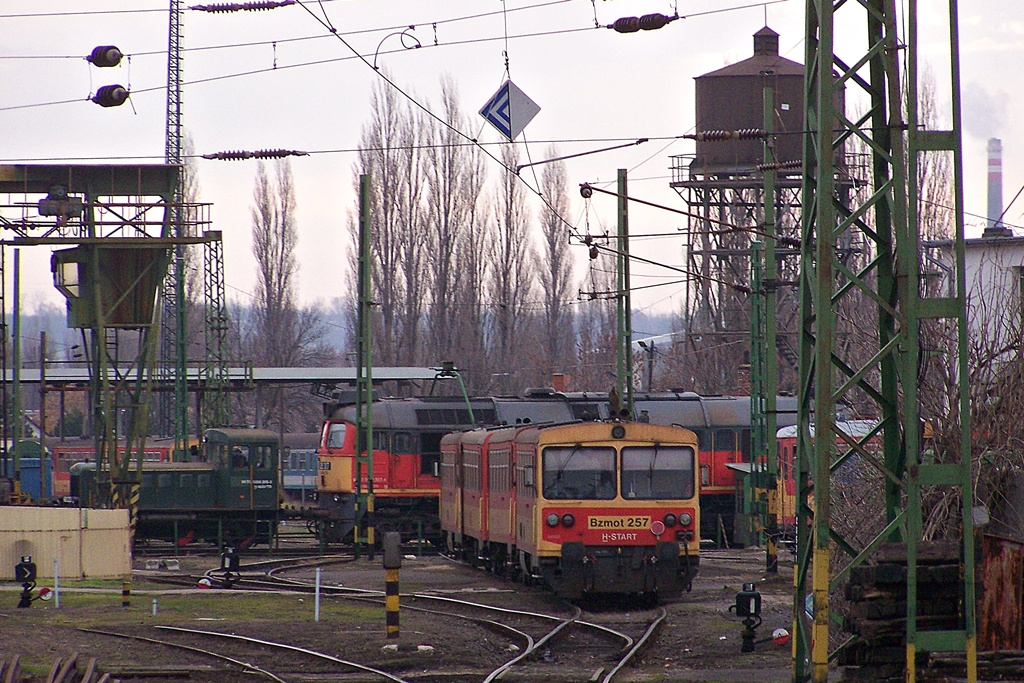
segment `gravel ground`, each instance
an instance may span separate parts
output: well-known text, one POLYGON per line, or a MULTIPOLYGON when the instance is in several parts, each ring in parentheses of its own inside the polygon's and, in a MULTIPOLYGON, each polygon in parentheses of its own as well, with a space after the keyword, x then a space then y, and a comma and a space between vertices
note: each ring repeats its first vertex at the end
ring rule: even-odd
MULTIPOLYGON (((0 659, 19 654, 30 681, 44 680, 54 660, 78 653, 80 661, 95 656, 103 667, 192 667, 190 681, 254 681, 254 677, 204 655, 80 630, 90 628, 191 644, 257 663, 291 681, 357 680, 337 665, 208 636, 182 637, 154 627, 164 625, 241 634, 304 647, 379 668, 413 680, 474 680, 512 656, 508 639, 470 623, 410 610, 401 611, 401 650, 388 652, 382 606, 324 596, 319 623, 315 621, 312 595, 270 595, 240 590, 170 589, 151 582, 142 560, 136 560, 131 607, 122 609, 120 585, 94 583, 62 585, 61 606, 36 601, 31 609, 16 609, 18 588, 9 583, 0 589, 0 659), (412 652, 414 645, 429 646, 430 652, 412 652)), ((790 648, 761 642, 754 653, 740 653, 742 624, 727 611, 744 582, 755 582, 763 597, 759 638, 767 638, 776 627, 790 628, 792 609, 792 563, 783 561, 779 575, 765 580, 763 551, 752 549, 705 554, 693 592, 666 606, 668 616, 656 638, 632 668, 622 672, 617 681, 789 681, 790 648)), ((569 614, 567 605, 541 589, 519 585, 438 557, 408 558, 400 571, 401 593, 431 592, 520 609, 569 614)), ((321 569, 322 584, 383 591, 384 573, 377 561, 329 565, 321 569)), ((584 619, 603 623, 632 614, 646 620, 641 605, 584 605, 584 619)), ((179 574, 199 573, 219 562, 217 558, 184 557, 179 574)), ((184 680, 179 677, 150 675, 133 678, 142 682, 184 680)), ((314 569, 289 571, 288 576, 312 580, 314 569)))

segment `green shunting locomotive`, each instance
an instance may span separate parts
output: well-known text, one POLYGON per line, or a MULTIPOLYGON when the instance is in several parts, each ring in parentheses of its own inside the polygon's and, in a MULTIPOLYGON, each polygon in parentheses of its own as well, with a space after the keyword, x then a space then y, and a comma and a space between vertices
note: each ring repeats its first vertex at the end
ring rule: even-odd
MULTIPOLYGON (((167 540, 182 545, 195 541, 205 541, 241 547, 268 541, 276 530, 280 500, 279 461, 279 435, 273 431, 242 428, 216 428, 205 431, 201 446, 192 452, 188 462, 145 462, 142 468, 136 534, 136 538, 167 540)), ((71 467, 72 493, 87 507, 94 507, 97 499, 96 463, 83 462, 71 467)), ((104 479, 109 480, 109 474, 104 467, 104 479)))

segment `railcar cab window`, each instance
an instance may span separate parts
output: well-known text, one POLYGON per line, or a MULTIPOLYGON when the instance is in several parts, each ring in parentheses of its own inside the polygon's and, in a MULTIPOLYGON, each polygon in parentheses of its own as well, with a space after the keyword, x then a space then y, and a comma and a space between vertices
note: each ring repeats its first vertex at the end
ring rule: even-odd
POLYGON ((626 499, 679 499, 692 497, 694 492, 693 478, 694 454, 692 448, 676 446, 655 446, 633 447, 625 447, 622 451, 622 496, 626 499))
POLYGON ((339 422, 335 423, 330 423, 327 444, 327 448, 341 448, 344 446, 347 424, 343 422, 339 422))
POLYGON ((565 499, 610 500, 616 498, 616 459, 615 449, 611 447, 585 447, 578 444, 574 446, 551 446, 544 449, 542 455, 543 497, 550 500, 565 499))

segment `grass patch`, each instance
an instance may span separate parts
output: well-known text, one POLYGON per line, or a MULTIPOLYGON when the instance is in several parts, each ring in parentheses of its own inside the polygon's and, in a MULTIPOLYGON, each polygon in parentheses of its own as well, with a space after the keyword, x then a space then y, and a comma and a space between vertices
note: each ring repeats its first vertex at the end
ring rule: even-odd
MULTIPOLYGON (((228 622, 268 623, 268 634, 273 632, 272 624, 283 621, 314 621, 314 598, 310 595, 282 595, 216 591, 162 595, 132 595, 130 608, 121 608, 121 594, 115 593, 98 593, 62 592, 60 610, 51 603, 35 602, 30 610, 18 610, 17 616, 26 622, 45 622, 57 625, 92 628, 102 628, 127 623, 149 623, 165 625, 194 625, 197 620, 214 620, 228 622), (152 600, 157 598, 157 616, 152 616, 152 600)), ((322 597, 320 610, 321 620, 339 623, 362 623, 384 615, 384 606, 364 605, 348 601, 322 597)))

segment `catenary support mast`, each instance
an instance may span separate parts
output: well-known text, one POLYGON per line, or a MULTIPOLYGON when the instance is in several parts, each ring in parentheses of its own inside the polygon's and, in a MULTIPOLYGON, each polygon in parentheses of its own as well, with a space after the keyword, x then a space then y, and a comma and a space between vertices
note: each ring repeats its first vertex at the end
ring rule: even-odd
POLYGON ((826 681, 830 657, 831 594, 857 565, 867 562, 885 540, 905 543, 907 564, 906 681, 914 683, 917 651, 958 651, 966 654, 968 680, 976 681, 974 566, 967 377, 962 173, 957 0, 949 0, 949 28, 950 69, 947 75, 954 123, 950 130, 924 130, 918 117, 918 2, 911 0, 898 11, 894 0, 867 0, 857 3, 806 1, 806 115, 800 291, 801 340, 798 433, 798 555, 796 571, 794 681, 826 681), (922 486, 944 487, 961 502, 962 629, 929 632, 919 629, 917 597, 918 544, 922 539, 922 486), (920 283, 919 161, 927 154, 949 154, 954 172, 955 292, 949 297, 926 296, 920 283), (920 333, 923 326, 938 324, 955 332, 945 362, 962 377, 952 408, 960 427, 959 447, 926 458, 922 456, 919 408, 920 333), (858 544, 843 536, 831 522, 832 473, 852 455, 877 465, 885 480, 884 508, 877 513, 886 523, 872 541, 858 544), (865 142, 872 172, 866 189, 847 198, 836 190, 845 171, 844 148, 853 138, 865 142), (857 439, 836 426, 836 406, 853 403, 871 406, 879 426, 857 439), (876 324, 873 350, 856 352, 842 341, 855 323, 851 310, 871 306, 876 324), (867 49, 853 56, 836 54, 836 29, 854 30, 866 25, 867 49), (869 109, 854 121, 843 115, 836 102, 854 95, 863 95, 869 109), (850 244, 867 256, 858 267, 850 267, 850 244), (864 447, 873 438, 882 444, 878 458, 864 447), (812 618, 805 612, 806 597, 812 596, 812 618))

